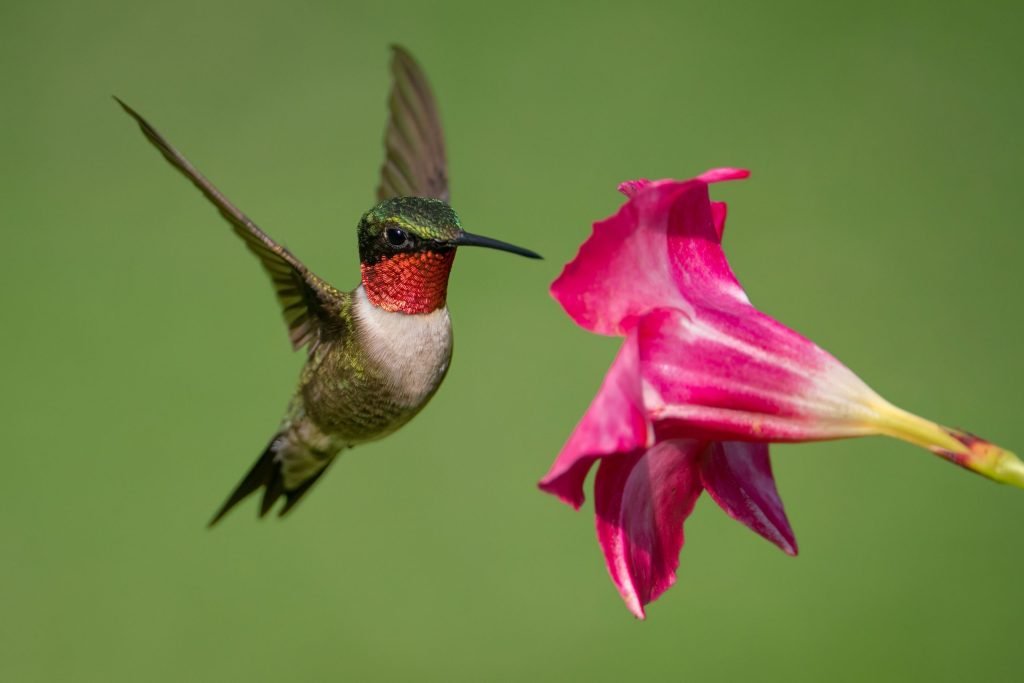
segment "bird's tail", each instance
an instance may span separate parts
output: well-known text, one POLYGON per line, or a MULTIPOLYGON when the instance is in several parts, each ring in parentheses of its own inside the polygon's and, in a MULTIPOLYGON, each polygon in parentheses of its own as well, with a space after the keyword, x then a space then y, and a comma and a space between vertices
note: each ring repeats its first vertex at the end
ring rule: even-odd
POLYGON ((281 443, 282 434, 278 433, 271 440, 261 455, 208 524, 210 528, 221 520, 230 510, 260 488, 264 489, 259 515, 262 519, 283 495, 286 501, 278 513, 281 517, 289 512, 326 470, 326 464, 298 486, 292 489, 286 489, 282 467, 282 461, 278 456, 277 450, 281 443))

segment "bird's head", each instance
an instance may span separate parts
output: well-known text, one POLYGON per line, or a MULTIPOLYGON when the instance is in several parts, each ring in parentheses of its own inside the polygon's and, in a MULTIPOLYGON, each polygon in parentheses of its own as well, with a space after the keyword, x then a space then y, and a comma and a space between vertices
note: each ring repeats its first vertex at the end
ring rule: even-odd
POLYGON ((482 246, 510 252, 531 258, 541 258, 535 252, 500 241, 466 232, 462 229, 457 215, 449 205, 441 200, 416 197, 396 197, 384 200, 365 213, 359 224, 358 235, 363 287, 371 303, 386 310, 408 313, 427 313, 445 306, 448 278, 457 246, 482 246))

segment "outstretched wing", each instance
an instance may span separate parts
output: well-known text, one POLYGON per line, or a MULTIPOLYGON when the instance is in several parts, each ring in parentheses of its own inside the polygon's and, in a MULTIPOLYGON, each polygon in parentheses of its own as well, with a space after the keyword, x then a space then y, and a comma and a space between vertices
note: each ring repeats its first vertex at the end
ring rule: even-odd
POLYGON ((393 82, 389 100, 389 118, 385 135, 386 157, 381 170, 381 178, 377 194, 378 200, 399 196, 413 196, 435 198, 449 202, 447 170, 443 133, 436 105, 428 82, 421 68, 405 49, 399 46, 392 46, 393 53, 391 67, 393 82))
POLYGON ((341 323, 336 314, 346 305, 346 296, 312 273, 286 249, 274 241, 234 205, 140 115, 116 96, 115 99, 138 124, 146 137, 174 167, 186 176, 218 209, 222 216, 230 222, 236 234, 244 240, 248 248, 259 258, 264 269, 270 277, 295 349, 318 340, 320 331, 327 325, 334 326, 341 323))

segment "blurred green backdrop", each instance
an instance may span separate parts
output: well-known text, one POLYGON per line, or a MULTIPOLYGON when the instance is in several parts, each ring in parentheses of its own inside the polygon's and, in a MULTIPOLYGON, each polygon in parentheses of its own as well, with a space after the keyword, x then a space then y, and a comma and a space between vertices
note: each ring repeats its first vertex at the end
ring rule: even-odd
POLYGON ((775 448, 776 475, 803 552, 788 558, 701 499, 689 524, 677 585, 639 623, 628 614, 606 574, 593 533, 591 507, 576 514, 534 488, 596 389, 618 343, 576 330, 545 290, 598 219, 620 204, 614 184, 631 177, 687 177, 718 164, 751 167, 753 179, 714 190, 732 203, 726 244, 738 274, 759 306, 821 343, 897 404, 1024 451, 1021 285, 1024 44, 1018 3, 470 3, 184 2, 8 2, 0 6, 0 199, 3 209, 3 459, 0 573, 0 679, 7 681, 552 680, 822 681, 1020 680, 1024 492, 988 483, 904 444, 879 439, 775 448), (459 255, 450 294, 458 351, 446 384, 425 412, 398 435, 346 455, 291 519, 257 522, 251 501, 212 533, 203 525, 273 433, 302 359, 291 353, 265 275, 207 203, 157 156, 110 98, 115 92, 146 115, 238 204, 319 273, 346 289, 357 281, 354 223, 371 202, 380 157, 390 42, 408 45, 432 78, 447 128, 454 203, 467 228, 533 247, 548 258, 539 264, 479 250, 459 255))

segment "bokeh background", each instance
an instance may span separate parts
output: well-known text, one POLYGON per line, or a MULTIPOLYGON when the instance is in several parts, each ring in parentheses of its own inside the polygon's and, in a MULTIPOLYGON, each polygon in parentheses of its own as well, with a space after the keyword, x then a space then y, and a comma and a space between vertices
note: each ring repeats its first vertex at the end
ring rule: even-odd
POLYGON ((0 5, 0 196, 4 455, 0 472, 0 679, 7 681, 549 680, 1006 681, 1020 677, 1024 492, 992 484, 907 445, 880 439, 776 447, 775 470, 802 552, 790 559, 702 499, 689 523, 677 584, 637 623, 605 575, 588 505, 577 514, 534 488, 599 384, 618 342, 575 329, 545 291, 591 227, 620 203, 615 183, 633 177, 687 177, 719 164, 749 167, 753 178, 714 189, 732 204, 726 244, 736 271, 760 307, 821 343, 895 403, 1024 451, 1021 279, 1024 43, 1019 3, 870 2, 620 3, 181 2, 6 2, 0 5), (203 525, 266 443, 291 392, 302 357, 290 351, 265 274, 200 195, 164 163, 109 97, 116 93, 144 113, 242 208, 322 275, 345 289, 358 282, 354 224, 372 200, 380 157, 390 42, 406 44, 431 75, 447 129, 454 203, 467 228, 535 248, 548 258, 540 264, 486 251, 459 254, 450 293, 458 350, 446 384, 423 414, 397 435, 347 454, 290 519, 257 522, 251 501, 210 532, 203 525))

